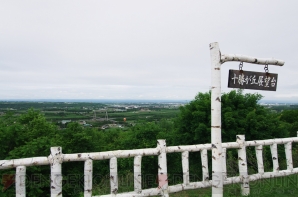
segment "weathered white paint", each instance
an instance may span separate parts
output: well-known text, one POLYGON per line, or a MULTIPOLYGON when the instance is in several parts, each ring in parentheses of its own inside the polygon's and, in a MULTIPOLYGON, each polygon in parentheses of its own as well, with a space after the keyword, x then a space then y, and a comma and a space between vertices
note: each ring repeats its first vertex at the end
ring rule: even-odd
POLYGON ((271 155, 272 155, 273 167, 273 172, 278 172, 279 170, 278 155, 277 149, 277 145, 276 143, 272 143, 274 144, 270 145, 271 155))
POLYGON ((159 184, 158 188, 160 189, 161 195, 161 196, 166 197, 168 197, 169 196, 168 191, 168 180, 167 167, 166 150, 166 141, 164 140, 158 140, 157 142, 157 146, 159 150, 160 154, 158 156, 158 178, 159 184))
POLYGON ((118 174, 117 163, 117 159, 116 157, 112 157, 110 160, 110 188, 112 196, 115 196, 118 192, 118 174))
POLYGON ((256 156, 257 160, 258 172, 259 174, 263 174, 264 172, 263 156, 263 145, 257 145, 259 146, 255 146, 256 156))
POLYGON ((183 183, 184 185, 188 185, 189 183, 189 153, 188 151, 184 151, 183 153, 182 151, 182 165, 183 179, 183 183))
POLYGON ((167 147, 167 153, 182 152, 186 151, 191 152, 197 152, 205 149, 210 150, 211 150, 211 144, 202 144, 198 145, 191 145, 175 146, 171 146, 167 147))
POLYGON ((51 154, 48 158, 51 166, 51 197, 62 197, 62 167, 61 165, 63 160, 62 147, 51 147, 51 154))
POLYGON ((16 169, 15 182, 15 186, 16 196, 19 197, 25 197, 26 195, 26 166, 18 166, 16 169))
POLYGON ((222 177, 223 175, 223 180, 224 182, 227 178, 227 174, 226 161, 226 148, 223 148, 222 151, 222 156, 221 154, 222 158, 222 166, 223 172, 222 177))
POLYGON ((208 162, 208 158, 207 149, 202 149, 200 153, 201 153, 201 157, 202 169, 202 180, 205 181, 209 181, 209 175, 208 162))
POLYGON ((20 159, 4 160, 0 160, 0 169, 6 169, 15 168, 19 166, 36 166, 45 165, 49 165, 50 163, 47 157, 36 157, 32 158, 24 158, 20 159))
POLYGON ((211 133, 212 155, 212 197, 223 197, 223 187, 222 168, 222 164, 221 157, 222 151, 221 128, 221 56, 218 43, 210 43, 211 70, 211 133))
POLYGON ((285 148, 286 160, 287 166, 287 170, 291 171, 293 170, 293 166, 292 151, 292 142, 287 142, 289 143, 284 144, 285 148))
MULTIPOLYGON (((284 65, 284 61, 275 59, 267 59, 251 57, 242 55, 228 54, 221 54, 218 43, 214 42, 209 45, 210 49, 211 67, 211 134, 212 156, 212 178, 213 182, 212 189, 212 196, 222 197, 223 195, 222 163, 222 159, 220 156, 222 153, 221 130, 221 64, 225 62, 232 61, 244 62, 248 63, 268 65, 275 65, 280 66, 284 65)), ((244 190, 241 191, 245 194, 244 190)))
POLYGON ((284 144, 288 142, 298 142, 298 138, 296 137, 293 137, 291 138, 274 139, 262 140, 246 141, 246 146, 253 146, 262 145, 266 146, 264 145, 280 144, 284 144))
MULTIPOLYGON (((87 159, 98 160, 102 160, 109 159, 113 157, 122 158, 126 158, 133 157, 138 155, 147 156, 153 156, 159 153, 157 148, 149 148, 147 149, 123 150, 111 151, 105 152, 83 153, 67 154, 63 154, 63 158, 61 158, 63 162, 78 161, 86 161, 87 159)), ((0 169, 8 169, 15 168, 18 166, 32 166, 49 165, 50 163, 47 157, 35 157, 31 158, 27 158, 7 160, 0 160, 0 169)), ((198 145, 172 146, 166 147, 167 153, 180 152, 188 151, 191 152, 196 152, 200 151, 204 149, 211 150, 211 144, 202 144, 198 145)), ((292 142, 293 143, 298 142, 298 137, 291 137, 293 138, 272 139, 266 140, 262 140, 246 141, 246 146, 270 145, 274 143, 279 144, 284 144, 288 142, 292 142)), ((228 149, 235 148, 239 148, 239 144, 235 142, 229 142, 227 143, 222 143, 222 148, 226 148, 228 149)))
POLYGON ((142 156, 138 155, 140 156, 135 156, 134 159, 134 189, 135 193, 139 194, 142 193, 142 179, 141 166, 142 156))
POLYGON ((84 197, 91 197, 92 195, 92 187, 93 171, 93 160, 89 159, 84 162, 84 197))
POLYGON ((146 156, 158 155, 158 149, 156 148, 147 148, 149 149, 145 149, 125 150, 120 150, 103 152, 89 153, 83 153, 69 154, 65 154, 64 156, 64 160, 65 162, 70 161, 84 161, 88 159, 97 160, 101 160, 110 159, 114 157, 121 158, 125 158, 137 156, 139 155, 146 156))
POLYGON ((246 196, 249 195, 250 191, 249 184, 249 178, 247 168, 247 158, 246 153, 245 136, 243 135, 238 135, 236 136, 237 140, 236 140, 238 144, 239 142, 240 147, 238 150, 238 162, 240 179, 242 180, 241 189, 242 195, 246 196))
POLYGON ((135 192, 131 192, 119 193, 116 195, 109 194, 107 195, 102 195, 92 196, 95 197, 114 197, 112 196, 121 197, 137 197, 154 196, 159 195, 160 197, 160 191, 158 189, 154 188, 150 189, 146 189, 141 191, 143 192, 140 194, 136 194, 135 192))
POLYGON ((198 182, 190 182, 188 185, 180 184, 169 186, 168 191, 169 189, 169 193, 174 193, 179 192, 185 190, 189 190, 203 188, 211 187, 212 185, 212 181, 202 181, 198 182))
POLYGON ((222 54, 221 57, 221 63, 227 62, 230 61, 244 62, 249 63, 255 64, 270 65, 283 66, 285 62, 282 60, 275 59, 269 58, 259 58, 242 55, 236 54, 222 54))
MULTIPOLYGON (((51 148, 51 154, 48 158, 48 162, 51 166, 51 179, 56 179, 56 181, 50 184, 56 188, 51 188, 51 196, 56 196, 57 190, 55 189, 60 187, 61 192, 61 181, 62 177, 61 172, 61 166, 62 162, 69 162, 73 160, 68 159, 75 156, 74 160, 85 158, 85 165, 84 169, 85 181, 85 191, 92 190, 92 180, 88 178, 92 176, 92 159, 96 158, 98 160, 110 159, 110 174, 112 178, 111 181, 111 194, 101 196, 117 197, 122 196, 132 197, 161 195, 165 196, 171 193, 177 192, 185 190, 204 188, 212 186, 212 180, 207 180, 208 172, 208 167, 207 150, 211 150, 211 144, 183 146, 176 146, 166 147, 165 140, 158 140, 158 144, 156 148, 132 150, 124 150, 94 153, 62 154, 62 147, 55 147, 51 148), (146 189, 142 190, 141 185, 141 161, 142 155, 134 156, 135 153, 144 153, 149 156, 152 155, 158 155, 159 159, 158 163, 159 167, 158 175, 167 175, 167 167, 166 154, 174 152, 182 152, 182 156, 183 176, 186 176, 189 171, 188 151, 191 152, 196 152, 200 151, 202 160, 202 166, 206 166, 206 168, 202 168, 203 176, 203 180, 199 182, 191 182, 186 178, 182 184, 172 185, 168 186, 168 182, 164 182, 166 176, 161 176, 162 180, 159 182, 163 182, 160 189, 156 188, 146 189), (117 155, 120 158, 125 158, 134 157, 134 173, 135 177, 134 184, 134 191, 118 194, 117 155), (93 156, 93 158, 85 157, 86 155, 93 156), (108 156, 105 158, 102 156, 108 156), (129 153, 125 155, 124 153, 129 153)), ((222 169, 223 185, 247 182, 267 178, 286 176, 298 173, 298 168, 294 168, 291 166, 292 148, 292 143, 298 143, 298 137, 277 139, 250 141, 244 141, 244 135, 239 135, 236 142, 221 143, 223 147, 221 157, 223 162, 222 169), (278 155, 277 154, 276 144, 281 144, 285 146, 287 162, 288 166, 287 170, 275 170, 271 172, 264 172, 262 153, 263 146, 271 146, 272 153, 273 157, 278 155), (227 177, 225 159, 226 149, 238 149, 240 158, 239 163, 240 176, 232 177, 227 177), (243 159, 246 158, 245 146, 255 146, 256 150, 256 155, 258 163, 258 173, 245 176, 247 173, 247 168, 243 170, 243 159)), ((34 162, 43 157, 39 157, 37 158, 27 158, 15 160, 4 160, 0 161, 0 169, 6 169, 21 166, 17 169, 16 178, 19 174, 18 170, 23 168, 21 164, 27 163, 28 166, 37 165, 28 162, 28 160, 34 162), (7 166, 7 164, 12 164, 12 166, 7 166)), ((90 196, 90 192, 84 192, 86 196, 90 196)), ((58 197, 62 195, 62 193, 58 193, 58 197)))

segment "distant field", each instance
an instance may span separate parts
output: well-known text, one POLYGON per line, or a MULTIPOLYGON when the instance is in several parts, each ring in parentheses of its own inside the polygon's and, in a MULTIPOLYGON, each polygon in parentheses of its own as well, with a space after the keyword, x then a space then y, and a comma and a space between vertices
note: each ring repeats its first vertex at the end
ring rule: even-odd
POLYGON ((179 109, 176 104, 156 103, 149 103, 143 104, 137 103, 119 104, 84 103, 42 102, 5 102, 1 101, 0 104, 0 111, 3 114, 9 111, 13 112, 17 116, 26 113, 28 109, 32 108, 40 111, 44 114, 46 119, 53 122, 58 122, 64 120, 68 120, 75 121, 84 120, 90 124, 97 126, 101 126, 102 124, 113 123, 124 124, 135 123, 139 121, 158 121, 162 119, 169 119, 177 116, 179 109), (108 115, 108 121, 106 121, 106 115, 108 115), (124 118, 127 120, 124 123, 124 118))
POLYGON ((143 111, 139 111, 125 112, 109 113, 109 118, 112 118, 116 120, 117 121, 123 121, 123 118, 126 118, 126 121, 130 122, 131 121, 135 121, 142 120, 151 121, 175 117, 179 112, 179 110, 177 109, 159 109, 161 110, 143 111))

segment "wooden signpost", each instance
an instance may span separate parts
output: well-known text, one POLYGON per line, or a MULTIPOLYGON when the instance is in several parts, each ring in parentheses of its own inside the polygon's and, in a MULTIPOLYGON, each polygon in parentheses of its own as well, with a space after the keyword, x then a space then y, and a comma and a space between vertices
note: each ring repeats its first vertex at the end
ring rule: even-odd
MULTIPOLYGON (((274 91, 276 91, 278 74, 269 73, 268 65, 283 66, 285 61, 269 58, 260 58, 234 54, 225 54, 221 53, 217 42, 215 42, 210 44, 211 72, 211 132, 212 154, 212 197, 223 197, 223 184, 224 180, 222 160, 222 156, 223 150, 222 146, 221 123, 221 66, 223 63, 233 61, 240 62, 239 70, 230 70, 229 75, 229 87, 233 88, 252 89, 274 91), (244 62, 254 64, 264 65, 265 72, 263 73, 248 71, 243 71, 242 68, 244 62)), ((242 195, 249 195, 249 186, 246 181, 248 177, 247 173, 241 175, 243 180, 241 186, 241 191, 242 195)), ((247 166, 241 166, 242 169, 247 168, 247 166)))
POLYGON ((276 91, 277 85, 278 74, 271 73, 265 72, 258 72, 239 70, 229 70, 228 87, 230 88, 251 89, 259 90, 276 91))

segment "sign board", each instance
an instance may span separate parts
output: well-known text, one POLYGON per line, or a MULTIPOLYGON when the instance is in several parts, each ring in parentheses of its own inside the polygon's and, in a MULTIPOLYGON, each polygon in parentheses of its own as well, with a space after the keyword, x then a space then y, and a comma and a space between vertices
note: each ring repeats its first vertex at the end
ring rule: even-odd
POLYGON ((228 85, 229 88, 252 89, 259 90, 276 91, 277 84, 278 74, 262 72, 256 72, 240 70, 229 70, 229 74, 228 85))

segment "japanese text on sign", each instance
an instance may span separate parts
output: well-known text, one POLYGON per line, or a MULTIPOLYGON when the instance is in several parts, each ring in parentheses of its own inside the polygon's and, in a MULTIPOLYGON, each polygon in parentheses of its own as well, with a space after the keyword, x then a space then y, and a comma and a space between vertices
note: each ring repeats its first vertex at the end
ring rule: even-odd
POLYGON ((261 90, 276 91, 278 74, 260 72, 256 72, 239 70, 229 70, 229 72, 228 87, 232 88, 251 89, 261 90))

